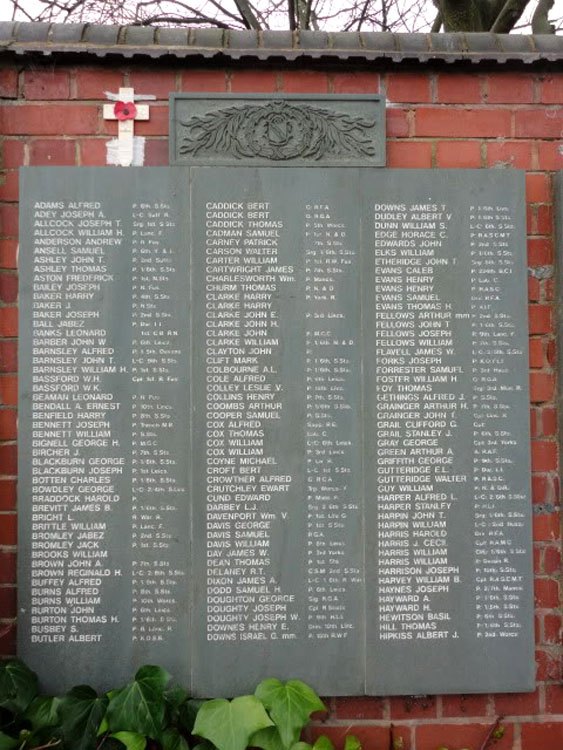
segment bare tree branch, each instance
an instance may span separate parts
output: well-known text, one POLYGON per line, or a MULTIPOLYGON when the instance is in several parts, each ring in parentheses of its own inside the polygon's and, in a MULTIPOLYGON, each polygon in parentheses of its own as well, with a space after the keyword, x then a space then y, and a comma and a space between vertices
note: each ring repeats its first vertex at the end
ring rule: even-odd
POLYGON ((554 0, 539 0, 537 7, 532 18, 532 30, 534 34, 555 34, 555 26, 550 23, 548 17, 549 12, 554 5, 554 0))
POLYGON ((257 19, 254 14, 250 5, 246 0, 235 0, 235 2, 243 19, 245 24, 250 29, 260 30, 260 25, 257 19))
POLYGON ((529 0, 506 0, 506 3, 497 17, 490 30, 495 33, 509 33, 522 15, 529 0))
POLYGON ((552 0, 1 0, 9 11, 4 16, 16 21, 99 23, 175 26, 187 25, 242 29, 288 28, 294 29, 416 32, 467 31, 523 32, 531 22, 534 33, 550 33, 563 30, 563 11, 553 13, 553 7, 562 5, 552 0), (438 13, 433 12, 434 5, 438 13))

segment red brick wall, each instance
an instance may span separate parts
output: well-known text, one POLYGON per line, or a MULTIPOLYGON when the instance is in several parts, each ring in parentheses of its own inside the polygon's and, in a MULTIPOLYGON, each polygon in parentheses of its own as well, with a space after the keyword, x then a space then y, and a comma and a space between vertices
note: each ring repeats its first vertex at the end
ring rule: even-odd
POLYGON ((102 120, 103 91, 116 91, 120 85, 132 85, 138 93, 156 94, 149 121, 136 123, 136 134, 146 136, 146 165, 168 164, 168 92, 177 91, 385 93, 390 103, 387 113, 388 166, 399 168, 526 168, 527 173, 531 408, 536 594, 537 691, 533 694, 456 696, 382 699, 378 698, 328 699, 330 712, 320 728, 337 740, 350 730, 362 739, 367 750, 389 750, 389 723, 396 724, 395 736, 404 738, 404 750, 435 750, 439 746, 479 750, 497 714, 505 715, 506 735, 493 746, 499 750, 563 750, 562 617, 560 594, 561 556, 555 363, 554 254, 552 172, 563 167, 563 73, 516 72, 505 66, 491 71, 440 72, 422 64, 406 73, 403 67, 383 71, 359 69, 294 69, 150 68, 129 66, 70 67, 65 65, 0 67, 0 260, 0 655, 14 654, 15 615, 17 380, 17 234, 18 166, 24 165, 104 165, 106 141, 116 136, 116 123, 102 120))

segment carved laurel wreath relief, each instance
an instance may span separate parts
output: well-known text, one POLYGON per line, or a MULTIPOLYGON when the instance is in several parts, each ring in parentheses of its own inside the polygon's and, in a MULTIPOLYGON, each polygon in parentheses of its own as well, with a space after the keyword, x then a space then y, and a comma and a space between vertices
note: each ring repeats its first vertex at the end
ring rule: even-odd
POLYGON ((225 108, 200 116, 194 116, 181 124, 184 130, 179 151, 182 155, 200 156, 208 154, 219 154, 237 158, 260 158, 279 161, 295 159, 305 159, 318 160, 324 157, 372 157, 376 155, 376 143, 373 135, 377 122, 366 118, 306 105, 297 106, 283 101, 272 101, 265 104, 225 108))

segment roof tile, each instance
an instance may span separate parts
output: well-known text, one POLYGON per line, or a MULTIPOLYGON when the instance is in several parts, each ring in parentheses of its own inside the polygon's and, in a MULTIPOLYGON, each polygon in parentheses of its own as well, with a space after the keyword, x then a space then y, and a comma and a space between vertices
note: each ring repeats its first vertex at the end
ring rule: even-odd
POLYGON ((33 23, 18 23, 15 32, 16 38, 18 42, 47 42, 50 25, 49 23, 41 23, 35 22, 33 23))
POLYGON ((79 43, 81 40, 85 25, 80 23, 69 23, 67 24, 53 24, 52 29, 52 43, 79 43))
POLYGON ((83 35, 83 41, 89 44, 112 45, 116 45, 118 42, 120 27, 116 25, 85 24, 83 35))
POLYGON ((531 63, 543 60, 556 62, 563 60, 563 35, 502 35, 482 33, 398 34, 382 32, 327 32, 309 31, 298 32, 282 31, 226 30, 215 28, 176 28, 87 24, 12 23, 3 21, 0 25, 0 54, 41 54, 45 55, 73 53, 102 56, 113 54, 128 58, 136 56, 158 57, 169 54, 179 58, 199 56, 208 57, 221 56, 234 59, 245 56, 263 60, 282 57, 290 61, 302 56, 373 60, 387 58, 395 62, 441 60, 451 63, 462 61, 504 63, 508 61, 531 63))

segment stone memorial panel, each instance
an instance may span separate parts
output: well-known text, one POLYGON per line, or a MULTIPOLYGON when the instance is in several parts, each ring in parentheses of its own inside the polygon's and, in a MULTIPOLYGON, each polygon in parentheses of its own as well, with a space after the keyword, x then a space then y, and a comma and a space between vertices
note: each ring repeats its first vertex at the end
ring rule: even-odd
POLYGON ((386 162, 385 149, 385 99, 379 95, 246 94, 180 93, 170 95, 170 163, 174 165, 205 166, 348 166, 384 166, 386 162))
POLYGON ((20 652, 52 687, 69 686, 84 669, 84 679, 107 689, 143 663, 162 663, 197 696, 245 693, 264 677, 302 678, 324 695, 495 692, 533 690, 533 627, 530 514, 524 185, 517 171, 405 171, 317 167, 309 168, 145 168, 142 181, 131 181, 129 170, 24 168, 22 186, 21 497, 20 652))

